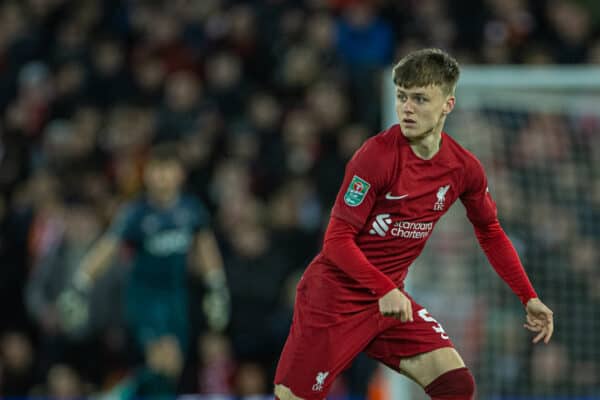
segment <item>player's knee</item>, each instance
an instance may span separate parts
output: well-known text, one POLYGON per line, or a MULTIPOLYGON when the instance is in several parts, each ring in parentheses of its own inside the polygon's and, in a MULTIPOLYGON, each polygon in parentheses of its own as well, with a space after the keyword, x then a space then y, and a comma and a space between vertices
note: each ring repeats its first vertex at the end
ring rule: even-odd
POLYGON ((163 372, 168 376, 173 377, 177 377, 181 372, 183 365, 183 359, 181 351, 178 342, 175 340, 170 340, 168 339, 163 342, 163 372))
POLYGON ((154 371, 158 372, 162 370, 162 362, 163 358, 162 351, 162 347, 158 341, 149 343, 146 347, 145 352, 146 363, 149 368, 154 371))
POLYGON ((158 373, 167 377, 178 377, 183 366, 183 357, 177 341, 169 337, 164 337, 149 344, 146 349, 146 362, 149 368, 157 373, 158 373))
POLYGON ((283 400, 302 400, 301 398, 294 395, 290 389, 285 386, 276 383, 275 387, 274 392, 276 399, 283 400))
POLYGON ((449 371, 439 376, 425 388, 426 393, 434 400, 472 400, 474 396, 476 388, 474 379, 470 371, 466 368, 461 368, 449 371))

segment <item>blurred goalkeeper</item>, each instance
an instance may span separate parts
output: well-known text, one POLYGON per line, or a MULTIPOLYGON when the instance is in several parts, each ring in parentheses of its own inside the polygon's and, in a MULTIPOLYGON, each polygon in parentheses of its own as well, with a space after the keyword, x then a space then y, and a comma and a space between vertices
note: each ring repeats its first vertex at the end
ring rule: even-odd
MULTIPOLYGON (((396 88, 396 112, 400 123, 367 140, 347 164, 343 183, 333 207, 322 250, 307 268, 298 286, 292 326, 278 364, 275 380, 275 395, 280 399, 323 399, 338 375, 362 352, 417 382, 432 399, 471 400, 475 394, 475 381, 440 323, 406 293, 403 283, 411 264, 421 252, 436 223, 459 198, 463 204, 480 245, 494 269, 520 299, 525 308, 525 327, 536 333, 533 342, 549 343, 553 332, 553 312, 538 299, 514 248, 498 221, 495 204, 489 192, 485 173, 479 160, 443 131, 445 119, 455 105, 454 91, 459 77, 459 64, 450 56, 439 49, 425 49, 410 53, 394 67, 393 78, 396 88)), ((452 299, 448 299, 448 307, 453 307, 452 299)), ((442 264, 432 268, 448 268, 442 264)))
POLYGON ((189 338, 187 279, 187 265, 191 264, 203 280, 206 290, 202 306, 207 324, 215 332, 225 328, 229 317, 229 298, 221 255, 212 231, 209 226, 209 214, 196 198, 183 194, 181 189, 184 178, 184 170, 177 157, 176 147, 169 144, 163 144, 153 150, 144 170, 145 195, 123 206, 108 230, 98 241, 84 258, 76 274, 72 289, 63 295, 66 313, 74 314, 72 326, 83 323, 81 316, 87 314, 78 309, 85 309, 87 293, 98 276, 107 269, 122 243, 128 244, 133 250, 133 265, 125 287, 125 319, 132 336, 145 358, 145 364, 133 378, 135 396, 174 394, 183 365, 189 338))

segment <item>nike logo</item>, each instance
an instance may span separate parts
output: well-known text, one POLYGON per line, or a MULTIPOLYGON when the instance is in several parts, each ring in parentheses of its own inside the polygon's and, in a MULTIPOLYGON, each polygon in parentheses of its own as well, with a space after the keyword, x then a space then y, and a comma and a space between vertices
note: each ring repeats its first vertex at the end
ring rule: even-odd
POLYGON ((385 198, 389 200, 399 200, 404 198, 408 196, 408 194, 406 194, 398 196, 394 196, 390 193, 392 192, 388 192, 387 194, 386 192, 385 198))

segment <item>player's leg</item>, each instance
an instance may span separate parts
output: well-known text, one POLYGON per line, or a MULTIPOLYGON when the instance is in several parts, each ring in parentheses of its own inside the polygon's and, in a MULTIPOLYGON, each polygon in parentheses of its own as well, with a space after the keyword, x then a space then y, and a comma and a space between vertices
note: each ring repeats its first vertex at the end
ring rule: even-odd
POLYGON ((403 358, 400 362, 399 371, 412 379, 424 388, 426 392, 432 399, 457 400, 471 400, 475 392, 475 383, 472 375, 455 349, 451 347, 445 347, 411 357, 403 358))
POLYGON ((303 400, 302 398, 295 396, 291 390, 287 387, 282 384, 276 384, 274 390, 274 394, 276 399, 281 400, 303 400))
POLYGON ((147 396, 170 397, 175 395, 177 385, 177 381, 166 366, 166 364, 163 360, 165 354, 163 342, 161 338, 157 338, 146 343, 144 350, 144 354, 145 360, 144 364, 137 369, 133 377, 134 387, 134 393, 136 398, 142 398, 147 396))
POLYGON ((367 354, 412 379, 424 388, 432 399, 447 400, 472 400, 475 390, 475 385, 472 376, 441 325, 420 305, 411 298, 414 317, 414 322, 402 322, 385 317, 386 329, 367 347, 367 354))
POLYGON ((403 358, 400 362, 399 371, 413 380, 423 387, 427 386, 439 376, 450 370, 466 367, 463 360, 455 349, 451 347, 445 347, 411 357, 403 358))
POLYGON ((342 316, 313 306, 307 301, 305 293, 300 288, 297 293, 292 326, 278 363, 274 383, 275 396, 281 400, 314 399, 324 399, 335 379, 367 345, 378 333, 378 311, 375 305, 359 313, 342 316))
POLYGON ((146 363, 153 371, 173 380, 177 380, 183 368, 183 355, 177 338, 171 335, 166 335, 148 344, 146 352, 146 363))
POLYGON ((279 360, 274 381, 275 387, 275 396, 281 400, 312 399, 321 399, 325 398, 332 384, 340 373, 348 367, 353 360, 367 345, 370 340, 375 336, 376 322, 373 317, 374 312, 370 312, 370 319, 366 312, 362 315, 354 316, 343 323, 338 320, 337 324, 313 325, 309 322, 300 322, 295 318, 289 335, 279 360))
POLYGON ((135 393, 137 397, 154 396, 154 395, 172 397, 176 392, 178 382, 183 363, 183 358, 181 350, 177 340, 171 336, 162 336, 147 342, 144 347, 145 364, 136 372, 134 379, 135 383, 135 393))
POLYGON ((171 396, 175 394, 184 362, 184 357, 187 341, 187 321, 185 317, 185 307, 177 307, 173 299, 165 298, 152 298, 139 296, 141 301, 134 303, 129 301, 128 316, 129 328, 135 343, 141 349, 144 359, 144 363, 134 376, 136 396, 141 397, 152 395, 171 396), (145 309, 141 310, 139 304, 143 304, 145 309))

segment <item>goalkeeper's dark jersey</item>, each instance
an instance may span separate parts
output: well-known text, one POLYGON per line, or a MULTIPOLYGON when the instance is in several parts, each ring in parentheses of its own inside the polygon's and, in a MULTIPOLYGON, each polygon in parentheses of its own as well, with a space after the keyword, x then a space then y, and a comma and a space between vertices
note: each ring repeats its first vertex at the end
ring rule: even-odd
POLYGON ((173 335, 178 338, 179 344, 185 352, 188 341, 188 305, 186 277, 187 273, 188 256, 197 232, 208 226, 209 220, 207 211, 195 198, 183 195, 169 208, 161 208, 149 202, 144 196, 122 207, 108 233, 129 244, 133 251, 133 263, 127 285, 125 296, 125 318, 136 342, 144 348, 150 341, 166 335, 173 335))
POLYGON ((134 252, 133 263, 129 285, 143 290, 172 292, 185 289, 186 281, 186 268, 188 261, 188 254, 193 245, 195 234, 209 225, 209 214, 200 202, 190 196, 182 195, 170 208, 161 208, 150 203, 147 198, 143 197, 122 207, 110 229, 110 233, 129 244, 134 252))

